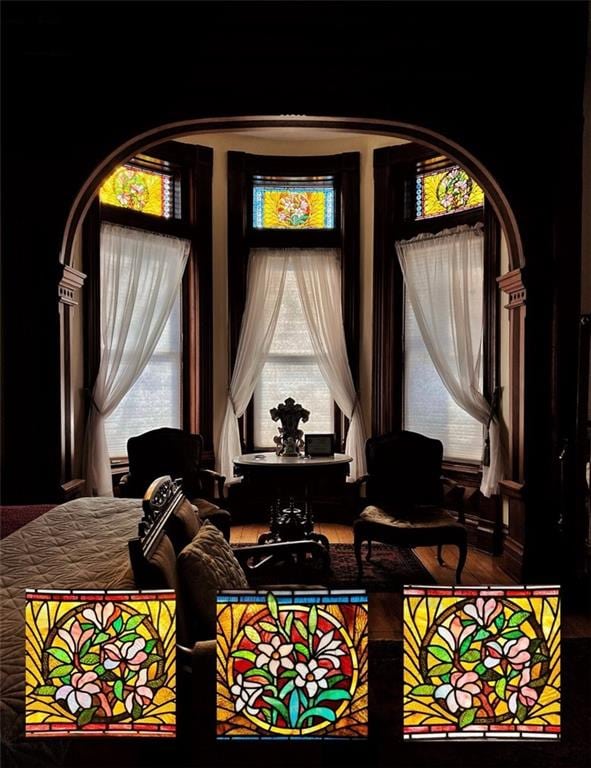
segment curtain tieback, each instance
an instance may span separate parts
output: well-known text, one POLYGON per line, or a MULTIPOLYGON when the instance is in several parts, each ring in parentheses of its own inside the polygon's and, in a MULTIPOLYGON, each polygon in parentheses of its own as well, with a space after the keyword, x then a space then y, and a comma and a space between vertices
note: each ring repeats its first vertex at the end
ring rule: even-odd
POLYGON ((237 418, 237 412, 235 403, 232 394, 231 389, 232 388, 228 387, 227 394, 228 394, 228 398, 231 404, 233 411, 234 414, 237 418))
POLYGON ((355 395, 355 399, 351 413, 350 420, 351 422, 357 410, 360 403, 360 399, 358 394, 356 391, 355 395))
POLYGON ((498 409, 499 401, 500 389, 497 385, 495 388, 491 402, 488 420, 486 426, 486 430, 484 444, 483 448, 482 465, 486 467, 490 466, 490 426, 495 416, 498 409))

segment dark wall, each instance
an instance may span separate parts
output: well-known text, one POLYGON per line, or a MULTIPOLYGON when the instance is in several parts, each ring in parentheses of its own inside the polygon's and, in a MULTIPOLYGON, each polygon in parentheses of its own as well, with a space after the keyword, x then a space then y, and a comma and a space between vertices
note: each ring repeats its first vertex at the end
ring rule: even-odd
POLYGON ((78 189, 97 163, 119 144, 143 131, 174 120, 220 115, 279 114, 366 116, 399 120, 433 129, 464 146, 489 167, 511 200, 523 239, 527 268, 528 380, 527 384, 528 472, 531 504, 535 504, 540 553, 553 530, 560 504, 557 447, 574 429, 575 344, 578 307, 582 96, 587 6, 584 2, 554 3, 252 2, 2 3, 3 143, 2 488, 4 503, 48 501, 56 496, 59 483, 58 259, 66 218, 78 189))

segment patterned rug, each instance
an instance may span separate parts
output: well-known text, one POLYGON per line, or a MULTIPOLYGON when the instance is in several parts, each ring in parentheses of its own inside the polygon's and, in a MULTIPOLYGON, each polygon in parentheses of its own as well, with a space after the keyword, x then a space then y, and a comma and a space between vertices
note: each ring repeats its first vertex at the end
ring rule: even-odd
MULTIPOLYGON (((332 589, 365 589, 369 592, 382 592, 397 591, 406 584, 421 585, 431 585, 437 583, 412 551, 374 543, 372 547, 372 561, 365 560, 365 546, 363 550, 363 578, 359 582, 353 544, 331 544, 330 549, 331 564, 329 573, 323 573, 317 569, 304 567, 295 570, 277 566, 272 575, 277 579, 276 583, 311 583, 325 586, 332 589)), ((269 570, 262 579, 262 583, 269 584, 269 570)), ((254 580, 249 573, 249 581, 254 584, 254 580)))

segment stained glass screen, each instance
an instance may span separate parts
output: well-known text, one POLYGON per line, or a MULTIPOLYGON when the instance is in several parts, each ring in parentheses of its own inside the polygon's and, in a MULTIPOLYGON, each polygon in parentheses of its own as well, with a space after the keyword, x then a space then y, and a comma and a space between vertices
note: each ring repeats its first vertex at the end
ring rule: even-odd
POLYGON ((102 736, 143 736, 174 737, 176 730, 176 661, 175 596, 173 590, 161 590, 148 593, 135 592, 27 590, 25 613, 26 692, 25 727, 27 737, 102 736))
POLYGON ((130 164, 117 167, 101 186, 99 196, 101 203, 128 209, 168 219, 172 217, 174 204, 174 177, 170 174, 162 173, 130 164))
POLYGON ((351 739, 368 738, 368 666, 367 595, 362 591, 285 591, 219 594, 217 602, 217 739, 351 739))
POLYGON ((432 218, 482 207, 484 202, 484 190, 459 166, 449 166, 442 169, 421 171, 416 174, 416 209, 415 216, 417 220, 432 218))
POLYGON ((486 741, 497 739, 558 739, 561 731, 561 626, 559 589, 555 587, 483 587, 473 588, 431 587, 405 589, 403 615, 404 690, 403 719, 405 739, 470 739, 486 741))
POLYGON ((335 229, 335 191, 333 178, 327 177, 321 179, 286 177, 281 178, 255 177, 253 184, 253 228, 258 229, 300 230, 305 229, 335 229))

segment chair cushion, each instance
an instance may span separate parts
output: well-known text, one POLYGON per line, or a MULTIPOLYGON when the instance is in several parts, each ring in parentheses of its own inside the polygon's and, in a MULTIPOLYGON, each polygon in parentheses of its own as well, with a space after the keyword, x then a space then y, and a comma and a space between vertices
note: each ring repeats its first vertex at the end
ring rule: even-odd
POLYGON ((177 555, 181 552, 183 548, 189 544, 197 534, 201 526, 201 520, 197 508, 186 499, 183 499, 182 503, 177 507, 167 522, 166 527, 166 531, 172 543, 174 550, 177 555))
POLYGON ((247 589, 249 586, 244 573, 230 546, 221 533, 213 524, 206 520, 191 543, 184 548, 177 559, 179 586, 185 613, 189 620, 192 640, 210 639, 215 637, 216 600, 217 590, 234 589, 247 589))
POLYGON ((385 526, 397 529, 446 528, 451 527, 464 528, 450 513, 443 509, 435 507, 417 507, 406 517, 400 514, 396 516, 377 506, 369 505, 360 514, 359 520, 368 523, 385 526))

